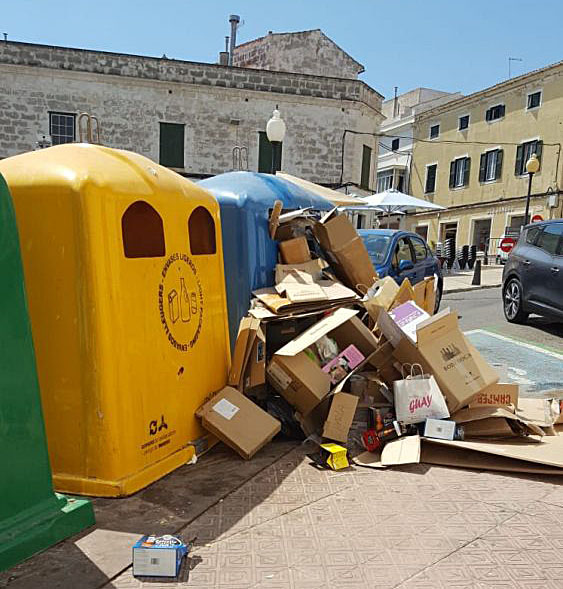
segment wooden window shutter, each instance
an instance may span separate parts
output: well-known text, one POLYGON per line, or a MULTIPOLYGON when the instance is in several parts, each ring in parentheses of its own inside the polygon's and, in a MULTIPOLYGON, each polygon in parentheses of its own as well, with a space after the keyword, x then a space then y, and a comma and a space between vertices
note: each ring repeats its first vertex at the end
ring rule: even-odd
POLYGON ((184 168, 184 124, 164 123, 160 122, 160 129, 159 163, 164 166, 178 168, 184 168))
POLYGON ((361 175, 360 185, 364 188, 369 189, 370 174, 371 166, 371 157, 372 151, 369 146, 364 145, 363 148, 362 158, 361 175))
POLYGON ((505 113, 505 105, 503 104, 504 105, 500 105, 499 111, 500 109, 499 118, 504 117, 505 113))
POLYGON ((480 157, 479 178, 479 182, 483 182, 485 181, 486 173, 486 169, 487 153, 483 153, 480 157))
POLYGON ((493 109, 488 109, 486 112, 486 121, 490 121, 491 120, 492 110, 493 109))
POLYGON ((453 188, 455 183, 455 172, 456 164, 455 160, 450 163, 449 188, 453 188))
POLYGON ((469 183, 469 179, 470 169, 471 158, 467 157, 466 159, 465 157, 464 176, 463 185, 468 187, 469 183))
POLYGON ((495 172, 495 179, 499 179, 500 178, 502 173, 503 151, 504 150, 501 149, 497 150, 497 156, 495 172))
POLYGON ((521 175, 523 166, 522 167, 523 156, 524 146, 522 145, 518 145, 520 146, 517 146, 516 156, 515 167, 515 174, 516 176, 521 175))

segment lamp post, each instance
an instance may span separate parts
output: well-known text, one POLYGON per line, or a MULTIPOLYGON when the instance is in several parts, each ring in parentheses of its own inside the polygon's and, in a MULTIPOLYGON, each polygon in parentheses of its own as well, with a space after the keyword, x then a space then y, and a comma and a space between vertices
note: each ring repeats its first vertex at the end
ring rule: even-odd
POLYGON ((277 104, 266 126, 266 134, 268 139, 272 145, 272 158, 271 173, 275 175, 276 169, 276 163, 278 159, 278 154, 285 135, 286 129, 285 123, 281 117, 277 104))
POLYGON ((527 195, 525 212, 524 225, 527 225, 529 222, 529 209, 531 193, 532 181, 533 175, 539 170, 540 164, 536 154, 534 152, 530 157, 526 163, 526 170, 529 176, 528 191, 527 195))

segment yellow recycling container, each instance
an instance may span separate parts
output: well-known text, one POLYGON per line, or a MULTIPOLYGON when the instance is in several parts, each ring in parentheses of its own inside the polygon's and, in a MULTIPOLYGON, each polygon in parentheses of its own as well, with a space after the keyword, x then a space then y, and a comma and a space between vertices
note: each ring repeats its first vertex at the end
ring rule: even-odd
POLYGON ((193 414, 210 393, 225 386, 229 362, 228 333, 219 208, 214 198, 202 188, 146 158, 130 152, 86 144, 67 144, 0 160, 0 170, 12 191, 20 240, 54 486, 58 491, 99 496, 118 496, 133 493, 185 463, 211 442, 193 414))

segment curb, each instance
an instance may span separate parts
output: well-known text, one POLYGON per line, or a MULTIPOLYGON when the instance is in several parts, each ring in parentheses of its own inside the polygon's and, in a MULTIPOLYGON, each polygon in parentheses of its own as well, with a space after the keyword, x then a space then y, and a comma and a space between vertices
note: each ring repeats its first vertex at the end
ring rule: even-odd
POLYGON ((444 289, 443 295, 448 294, 456 293, 473 291, 477 290, 486 289, 497 288, 502 286, 502 283, 498 283, 498 284, 471 286, 455 288, 448 289, 444 289))

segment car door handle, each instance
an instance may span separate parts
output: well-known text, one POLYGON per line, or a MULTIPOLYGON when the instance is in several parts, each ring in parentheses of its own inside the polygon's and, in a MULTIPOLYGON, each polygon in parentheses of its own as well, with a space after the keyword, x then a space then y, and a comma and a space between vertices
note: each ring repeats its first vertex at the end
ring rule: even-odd
POLYGON ((557 273, 559 272, 559 268, 555 267, 553 267, 549 269, 552 271, 550 272, 557 273))
POLYGON ((532 263, 528 260, 524 260, 523 263, 524 265, 528 266, 532 263))

